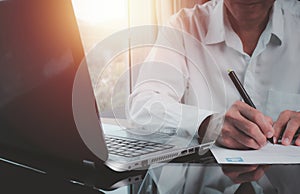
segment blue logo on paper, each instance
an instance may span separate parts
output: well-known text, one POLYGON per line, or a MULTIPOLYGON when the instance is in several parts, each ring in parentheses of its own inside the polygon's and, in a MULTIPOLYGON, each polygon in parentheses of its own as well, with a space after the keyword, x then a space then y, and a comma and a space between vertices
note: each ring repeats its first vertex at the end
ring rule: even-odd
POLYGON ((241 158, 243 157, 234 157, 230 158, 226 158, 226 161, 229 162, 243 162, 245 161, 241 158))

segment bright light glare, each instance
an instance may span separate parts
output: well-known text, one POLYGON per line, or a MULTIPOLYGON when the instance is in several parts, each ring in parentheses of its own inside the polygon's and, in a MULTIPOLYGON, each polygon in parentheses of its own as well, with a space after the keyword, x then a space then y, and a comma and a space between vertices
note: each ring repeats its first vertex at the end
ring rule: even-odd
POLYGON ((127 17, 127 5, 125 0, 72 0, 75 13, 77 17, 78 18, 85 21, 90 23, 95 24, 112 21, 121 20, 127 17))

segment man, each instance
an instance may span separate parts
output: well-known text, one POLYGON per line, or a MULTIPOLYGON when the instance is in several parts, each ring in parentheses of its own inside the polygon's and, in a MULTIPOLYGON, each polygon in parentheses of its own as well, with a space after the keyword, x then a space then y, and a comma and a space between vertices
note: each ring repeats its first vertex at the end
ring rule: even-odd
MULTIPOLYGON (((216 133, 218 126, 213 124, 215 115, 224 115, 224 120, 218 133, 217 143, 230 148, 243 149, 259 149, 267 143, 267 138, 272 138, 276 144, 282 131, 282 145, 290 145, 293 138, 300 125, 300 98, 300 81, 299 77, 300 67, 300 57, 298 53, 300 48, 300 42, 297 38, 300 31, 300 24, 299 3, 294 0, 289 1, 279 0, 215 0, 202 5, 198 5, 191 9, 183 9, 170 20, 170 26, 180 30, 184 32, 182 36, 162 30, 157 42, 163 42, 165 46, 156 46, 141 69, 135 89, 130 98, 130 118, 137 123, 169 128, 186 129, 185 133, 192 135, 198 130, 199 135, 216 133), (257 109, 251 107, 242 101, 234 86, 226 74, 229 68, 233 68, 256 105, 257 109)), ((294 143, 300 146, 300 136, 294 143)))

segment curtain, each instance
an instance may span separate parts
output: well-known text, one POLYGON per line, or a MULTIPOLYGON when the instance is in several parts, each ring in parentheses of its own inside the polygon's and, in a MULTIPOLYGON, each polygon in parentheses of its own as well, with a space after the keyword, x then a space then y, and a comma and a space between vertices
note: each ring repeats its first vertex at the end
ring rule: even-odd
POLYGON ((166 22, 170 16, 174 14, 183 8, 191 8, 195 6, 195 4, 202 4, 209 0, 155 0, 156 8, 156 14, 157 22, 158 24, 162 24, 166 22))
POLYGON ((177 12, 182 8, 191 8, 196 4, 202 4, 208 1, 209 0, 142 0, 144 1, 138 0, 128 0, 129 2, 129 9, 130 21, 131 25, 152 24, 157 24, 161 25, 165 23, 171 15, 175 14, 177 12))
MULTIPOLYGON (((129 0, 129 25, 131 29, 137 26, 148 25, 162 25, 166 23, 170 17, 170 16, 174 14, 183 8, 191 8, 195 6, 195 4, 203 4, 209 0, 141 0, 129 0)), ((130 63, 129 61, 131 72, 130 80, 131 85, 130 90, 133 88, 139 71, 139 67, 140 67, 147 56, 152 47, 149 46, 139 48, 131 49, 130 52, 130 63)), ((156 31, 145 31, 141 36, 147 38, 147 40, 151 40, 155 41, 157 33, 156 31)), ((131 41, 134 41, 138 38, 140 39, 141 37, 131 37, 131 41)))

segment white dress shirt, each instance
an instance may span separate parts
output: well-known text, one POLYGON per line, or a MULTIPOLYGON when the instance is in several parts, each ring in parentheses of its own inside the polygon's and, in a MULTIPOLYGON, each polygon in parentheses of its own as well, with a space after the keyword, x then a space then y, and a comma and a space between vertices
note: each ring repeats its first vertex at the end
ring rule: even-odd
POLYGON ((228 69, 233 69, 242 82, 257 108, 264 113, 276 120, 280 112, 286 109, 293 110, 300 110, 300 13, 300 3, 293 0, 289 1, 279 0, 275 1, 268 23, 260 38, 252 56, 244 52, 241 40, 232 29, 226 15, 222 0, 215 0, 202 5, 197 5, 191 9, 183 9, 171 18, 169 26, 173 28, 161 27, 157 41, 147 59, 142 66, 134 90, 129 99, 129 117, 135 123, 149 130, 174 129, 184 134, 194 135, 203 120, 213 113, 223 113, 237 100, 241 100, 240 96, 227 74, 228 69))

